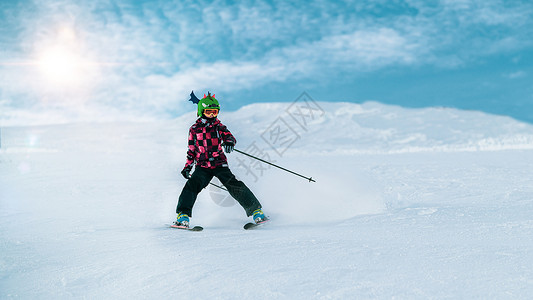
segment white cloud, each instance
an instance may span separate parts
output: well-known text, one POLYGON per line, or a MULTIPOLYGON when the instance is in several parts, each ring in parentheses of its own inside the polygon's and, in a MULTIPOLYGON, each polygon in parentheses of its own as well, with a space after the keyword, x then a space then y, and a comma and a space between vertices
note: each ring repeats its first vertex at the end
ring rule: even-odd
POLYGON ((139 82, 137 98, 143 99, 143 105, 158 110, 162 110, 166 107, 173 106, 181 111, 188 110, 190 105, 183 101, 192 89, 204 91, 209 89, 221 92, 228 92, 245 89, 250 89, 271 82, 284 82, 290 78, 295 79, 304 78, 320 68, 328 68, 332 70, 349 64, 361 70, 370 70, 394 64, 411 64, 416 63, 417 44, 393 30, 386 28, 380 28, 367 31, 357 31, 349 34, 327 37, 317 42, 305 43, 280 49, 275 49, 258 59, 249 61, 244 60, 222 61, 211 63, 204 63, 194 67, 183 69, 171 75, 151 75, 146 77, 139 82))
POLYGON ((517 79, 522 78, 527 76, 527 72, 523 71, 515 71, 517 72, 513 72, 504 74, 504 78, 505 77, 509 79, 517 79))
MULTIPOLYGON (((191 89, 215 89, 222 92, 250 89, 273 82, 283 82, 289 79, 308 79, 319 71, 334 79, 338 72, 373 72, 387 67, 429 65, 439 68, 463 66, 479 57, 527 49, 533 45, 532 4, 526 2, 509 4, 498 1, 465 0, 443 1, 436 5, 428 5, 426 1, 413 0, 396 2, 312 1, 304 5, 282 1, 227 4, 220 1, 201 5, 193 1, 155 1, 151 3, 94 1, 81 3, 65 0, 44 2, 36 1, 22 9, 22 5, 10 7, 10 14, 17 16, 1 21, 18 37, 17 44, 1 52, 3 60, 31 61, 33 56, 53 40, 58 28, 68 26, 75 33, 80 49, 79 57, 95 63, 98 67, 82 91, 55 91, 38 80, 30 66, 1 66, 0 71, 0 85, 1 97, 25 106, 48 98, 49 103, 71 103, 75 100, 84 105, 117 108, 136 113, 175 114, 191 108, 180 102, 187 98, 191 89)), ((0 44, 7 45, 6 36, 1 36, 0 44)))
MULTIPOLYGON (((324 58, 334 62, 338 65, 351 65, 359 69, 363 69, 372 70, 395 63, 404 64, 409 64, 415 62, 416 58, 417 48, 416 44, 409 41, 408 37, 403 36, 396 30, 389 28, 358 30, 348 34, 327 37, 320 41, 311 45, 309 52, 316 53, 315 56, 323 58, 319 61, 324 62, 324 58)), ((308 47, 304 47, 303 51, 308 47)))

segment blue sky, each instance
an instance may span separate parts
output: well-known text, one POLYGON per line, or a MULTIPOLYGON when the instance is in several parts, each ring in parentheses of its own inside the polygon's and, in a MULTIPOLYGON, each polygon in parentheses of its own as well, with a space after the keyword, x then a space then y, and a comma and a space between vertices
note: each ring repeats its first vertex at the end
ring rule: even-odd
POLYGON ((224 109, 233 110, 250 103, 294 100, 305 90, 314 100, 360 102, 370 100, 411 107, 448 106, 507 115, 533 123, 533 1, 463 0, 429 1, 165 1, 55 0, 45 1, 11 0, 0 3, 0 121, 27 117, 35 113, 50 119, 131 115, 152 118, 171 118, 195 109, 186 101, 191 90, 202 94, 208 90, 216 93, 224 109))

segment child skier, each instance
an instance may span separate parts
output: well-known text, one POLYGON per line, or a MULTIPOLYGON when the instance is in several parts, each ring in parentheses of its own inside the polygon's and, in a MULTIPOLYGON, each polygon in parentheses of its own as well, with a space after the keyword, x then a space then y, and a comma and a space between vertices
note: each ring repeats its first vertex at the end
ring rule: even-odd
POLYGON ((206 187, 215 175, 227 189, 232 197, 243 207, 248 217, 252 215, 255 222, 259 223, 267 220, 261 209, 261 205, 258 200, 245 184, 235 178, 234 174, 230 171, 224 151, 229 154, 233 150, 236 140, 229 130, 217 118, 221 106, 215 97, 209 93, 200 100, 191 92, 191 101, 198 102, 197 121, 190 127, 188 141, 187 161, 181 173, 187 180, 179 198, 176 210, 177 219, 173 226, 183 228, 189 228, 189 219, 192 215, 192 210, 199 192, 206 187), (196 167, 191 176, 191 172, 196 162, 196 167))

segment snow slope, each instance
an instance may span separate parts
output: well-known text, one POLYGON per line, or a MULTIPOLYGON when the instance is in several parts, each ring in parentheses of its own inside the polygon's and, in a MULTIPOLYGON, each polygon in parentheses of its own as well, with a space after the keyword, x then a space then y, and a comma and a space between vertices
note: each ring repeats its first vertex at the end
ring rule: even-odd
POLYGON ((220 118, 238 138, 238 147, 317 180, 315 184, 273 168, 263 168, 238 153, 228 154, 232 170, 255 192, 273 221, 259 231, 244 231, 241 226, 248 221, 242 209, 227 195, 210 186, 199 197, 192 222, 206 227, 202 233, 189 233, 166 228, 164 224, 173 222, 176 200, 185 181, 178 175, 185 161, 186 131, 195 118, 192 113, 170 121, 139 123, 93 123, 1 128, 0 162, 0 299, 169 299, 185 296, 190 299, 236 299, 471 298, 526 299, 533 297, 533 185, 530 178, 533 167, 533 126, 504 117, 444 108, 408 109, 369 102, 361 105, 344 103, 315 103, 314 115, 300 120, 286 103, 254 104, 235 112, 222 112, 220 118))

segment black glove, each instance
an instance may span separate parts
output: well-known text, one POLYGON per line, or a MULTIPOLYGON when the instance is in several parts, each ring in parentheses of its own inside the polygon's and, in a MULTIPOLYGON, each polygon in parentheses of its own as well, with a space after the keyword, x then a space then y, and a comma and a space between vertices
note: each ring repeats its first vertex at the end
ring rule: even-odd
POLYGON ((190 166, 185 166, 183 170, 182 169, 181 173, 185 179, 190 179, 191 177, 190 173, 193 167, 192 165, 188 165, 190 166))
POLYGON ((231 153, 234 149, 234 147, 235 143, 231 141, 228 141, 222 144, 222 146, 223 146, 226 153, 231 153))

